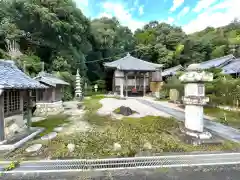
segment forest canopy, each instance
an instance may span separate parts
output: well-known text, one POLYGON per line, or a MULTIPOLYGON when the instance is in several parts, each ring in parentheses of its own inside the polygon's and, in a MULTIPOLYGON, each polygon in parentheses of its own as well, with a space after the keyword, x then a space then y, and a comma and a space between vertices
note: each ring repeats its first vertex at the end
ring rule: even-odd
POLYGON ((104 17, 92 20, 88 19, 76 5, 72 0, 1 0, 0 5, 0 59, 10 59, 6 46, 6 41, 16 41, 19 45, 20 50, 22 54, 17 60, 22 67, 25 63, 26 70, 31 76, 35 76, 41 69, 42 62, 44 62, 44 69, 49 72, 55 72, 71 80, 78 67, 82 76, 89 82, 94 82, 105 78, 105 72, 102 63, 114 60, 123 56, 128 52, 135 56, 144 60, 156 63, 163 63, 165 68, 180 65, 186 65, 195 62, 202 62, 210 59, 220 57, 232 53, 236 56, 240 56, 240 51, 239 47, 240 41, 240 22, 236 20, 224 27, 217 28, 209 27, 202 31, 188 35, 179 27, 174 26, 156 21, 151 21, 142 28, 132 32, 128 27, 122 26, 116 18, 108 18, 104 17))

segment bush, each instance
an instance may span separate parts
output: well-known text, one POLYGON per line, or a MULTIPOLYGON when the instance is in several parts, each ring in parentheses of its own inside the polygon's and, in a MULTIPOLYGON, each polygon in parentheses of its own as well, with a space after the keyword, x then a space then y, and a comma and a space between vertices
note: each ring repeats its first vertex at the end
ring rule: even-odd
POLYGON ((63 96, 62 101, 69 101, 73 99, 72 91, 70 87, 64 89, 64 93, 63 96))
POLYGON ((235 106, 239 106, 240 96, 240 78, 234 79, 230 77, 218 77, 218 78, 213 81, 214 82, 208 83, 206 85, 206 93, 210 98, 210 103, 214 105, 224 105, 235 106))
POLYGON ((106 87, 106 81, 104 80, 99 80, 95 81, 95 85, 96 83, 98 86, 98 91, 105 91, 106 87))
POLYGON ((171 89, 176 89, 179 93, 179 100, 181 100, 181 99, 184 94, 184 85, 178 78, 178 76, 173 76, 168 78, 166 83, 163 85, 163 89, 161 91, 162 93, 163 91, 166 97, 166 93, 168 98, 170 90, 171 89))

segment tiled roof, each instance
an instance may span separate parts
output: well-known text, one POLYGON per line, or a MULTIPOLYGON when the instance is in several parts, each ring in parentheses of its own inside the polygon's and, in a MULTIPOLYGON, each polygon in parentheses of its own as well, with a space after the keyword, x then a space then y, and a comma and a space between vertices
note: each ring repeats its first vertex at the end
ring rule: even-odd
POLYGON ((44 88, 48 88, 37 81, 33 79, 24 73, 19 69, 17 67, 14 63, 13 61, 7 60, 0 60, 0 86, 2 86, 2 88, 11 89, 9 88, 20 89, 31 89, 44 88))
POLYGON ((223 70, 222 72, 225 74, 231 74, 240 73, 240 58, 238 59, 232 60, 230 63, 225 66, 222 67, 222 71, 223 70))
POLYGON ((165 69, 162 73, 163 78, 164 76, 175 75, 177 71, 181 70, 182 69, 184 68, 180 65, 176 66, 171 68, 165 69))
POLYGON ((48 85, 56 87, 56 85, 68 85, 70 84, 61 79, 51 74, 45 72, 41 72, 36 76, 38 77, 33 78, 40 82, 44 83, 48 85))
POLYGON ((115 68, 120 70, 131 71, 156 71, 156 69, 161 67, 164 65, 152 63, 133 57, 129 54, 128 55, 118 60, 112 62, 106 63, 105 62, 104 66, 110 68, 115 68))
POLYGON ((232 54, 218 58, 207 61, 200 63, 200 69, 205 69, 214 68, 221 67, 225 65, 235 58, 232 54))

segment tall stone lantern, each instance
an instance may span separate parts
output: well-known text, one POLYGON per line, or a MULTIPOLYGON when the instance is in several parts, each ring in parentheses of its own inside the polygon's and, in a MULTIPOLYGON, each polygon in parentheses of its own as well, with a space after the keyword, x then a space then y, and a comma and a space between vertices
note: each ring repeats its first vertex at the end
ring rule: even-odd
POLYGON ((208 101, 209 103, 209 98, 205 96, 205 87, 204 83, 213 81, 213 74, 204 71, 199 69, 199 64, 192 64, 187 68, 187 72, 182 75, 179 79, 185 84, 184 87, 184 94, 183 101, 185 105, 185 133, 189 136, 195 139, 209 139, 213 136, 208 132, 204 132, 204 117, 203 106, 207 104, 208 101))

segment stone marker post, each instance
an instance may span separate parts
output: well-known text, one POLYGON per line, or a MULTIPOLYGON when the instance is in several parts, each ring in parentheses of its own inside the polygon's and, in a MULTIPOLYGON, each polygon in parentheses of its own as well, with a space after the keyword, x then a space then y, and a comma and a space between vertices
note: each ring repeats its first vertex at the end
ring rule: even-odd
POLYGON ((205 139, 209 139, 213 136, 208 132, 204 132, 204 120, 203 122, 204 117, 203 106, 209 101, 209 97, 205 97, 205 87, 204 82, 208 82, 213 81, 213 74, 211 73, 206 72, 199 69, 199 64, 192 64, 187 68, 187 72, 182 75, 179 79, 185 84, 184 89, 184 94, 183 101, 185 105, 185 131, 186 135, 191 136, 189 137, 200 139, 198 140, 205 139))
POLYGON ((95 92, 99 91, 98 90, 98 85, 96 83, 94 86, 95 92))

